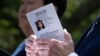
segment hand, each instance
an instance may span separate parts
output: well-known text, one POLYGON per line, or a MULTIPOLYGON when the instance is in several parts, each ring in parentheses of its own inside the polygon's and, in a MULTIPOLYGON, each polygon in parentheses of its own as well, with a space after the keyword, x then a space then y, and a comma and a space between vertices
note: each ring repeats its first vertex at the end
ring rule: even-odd
POLYGON ((74 52, 74 45, 70 34, 65 30, 64 29, 64 33, 65 41, 61 41, 54 39, 49 40, 47 39, 36 39, 36 36, 35 35, 31 35, 29 39, 28 40, 27 42, 26 40, 26 48, 25 48, 27 56, 67 56, 69 53, 74 52))
POLYGON ((25 45, 26 56, 36 56, 38 51, 37 50, 36 44, 37 45, 35 41, 36 40, 36 36, 32 35, 27 39, 26 40, 26 44, 25 42, 26 47, 25 45))
POLYGON ((51 40, 50 47, 49 56, 67 56, 71 53, 74 52, 74 44, 72 40, 71 36, 65 29, 64 32, 65 41, 61 41, 54 39, 51 40))
POLYGON ((50 40, 46 39, 40 39, 38 38, 37 40, 35 35, 31 35, 26 41, 26 45, 25 49, 26 53, 26 56, 48 56, 49 50, 49 45, 50 41, 49 43, 50 40))

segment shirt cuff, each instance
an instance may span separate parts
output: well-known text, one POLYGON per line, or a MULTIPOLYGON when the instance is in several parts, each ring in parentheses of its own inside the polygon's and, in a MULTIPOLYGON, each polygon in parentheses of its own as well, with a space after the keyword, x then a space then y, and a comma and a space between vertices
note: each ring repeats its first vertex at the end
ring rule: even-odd
POLYGON ((73 52, 68 55, 69 56, 78 56, 78 54, 74 52, 73 52))

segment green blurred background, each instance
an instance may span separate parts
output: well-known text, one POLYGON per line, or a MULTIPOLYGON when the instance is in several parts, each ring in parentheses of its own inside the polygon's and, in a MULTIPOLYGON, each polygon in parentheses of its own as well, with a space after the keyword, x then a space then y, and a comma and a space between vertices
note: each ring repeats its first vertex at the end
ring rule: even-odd
MULTIPOLYGON (((73 39, 75 43, 76 45, 76 43, 83 33, 87 27, 100 13, 100 0, 68 0, 68 3, 66 11, 64 14, 64 15, 61 20, 61 22, 64 28, 68 28, 67 29, 72 35, 73 39)), ((12 53, 21 41, 23 41, 24 37, 25 38, 24 34, 23 34, 18 26, 18 11, 21 0, 1 0, 0 5, 0 48, 2 48, 7 51, 7 52, 12 53)))

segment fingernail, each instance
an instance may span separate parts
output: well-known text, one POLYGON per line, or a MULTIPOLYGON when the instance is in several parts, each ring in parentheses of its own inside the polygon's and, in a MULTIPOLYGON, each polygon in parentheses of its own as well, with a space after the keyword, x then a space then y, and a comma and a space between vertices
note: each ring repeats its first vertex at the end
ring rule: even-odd
POLYGON ((64 29, 65 32, 68 32, 67 29, 64 29))
POLYGON ((35 39, 37 39, 36 35, 31 35, 29 36, 35 39))

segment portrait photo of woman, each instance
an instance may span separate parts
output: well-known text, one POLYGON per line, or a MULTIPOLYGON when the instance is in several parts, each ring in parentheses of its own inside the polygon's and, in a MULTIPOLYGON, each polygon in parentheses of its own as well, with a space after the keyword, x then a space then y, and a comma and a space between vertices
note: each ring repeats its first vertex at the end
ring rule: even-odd
POLYGON ((44 24, 43 24, 42 20, 38 20, 36 23, 37 29, 39 31, 45 28, 44 24))

